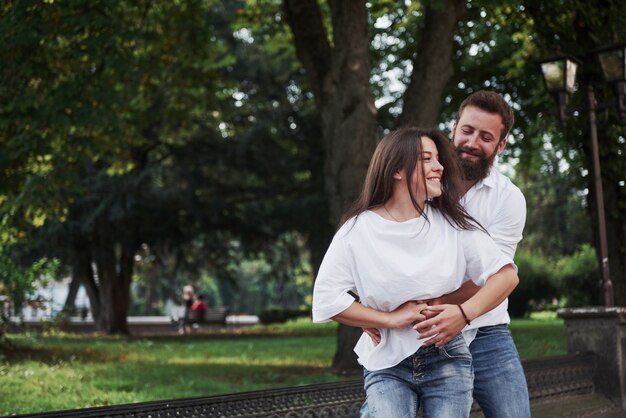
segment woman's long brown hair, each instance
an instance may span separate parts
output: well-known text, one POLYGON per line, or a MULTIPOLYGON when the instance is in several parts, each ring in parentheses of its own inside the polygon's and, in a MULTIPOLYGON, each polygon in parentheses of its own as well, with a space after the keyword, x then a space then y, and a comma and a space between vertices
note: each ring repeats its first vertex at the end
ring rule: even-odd
POLYGON ((343 215, 340 222, 340 226, 353 217, 357 217, 363 212, 380 206, 387 202, 393 194, 394 174, 403 169, 405 170, 406 185, 413 205, 421 216, 426 216, 423 209, 416 200, 415 193, 411 186, 411 178, 416 167, 422 170, 422 180, 426 191, 426 181, 422 165, 417 166, 418 159, 422 157, 422 137, 428 137, 435 142, 439 155, 439 162, 443 165, 444 169, 441 181, 442 191, 440 196, 427 199, 430 205, 441 212, 450 224, 461 229, 485 229, 470 216, 459 203, 461 197, 460 190, 461 172, 450 140, 440 131, 436 129, 425 129, 414 127, 405 127, 393 131, 383 137, 377 146, 369 166, 361 194, 348 210, 343 215))

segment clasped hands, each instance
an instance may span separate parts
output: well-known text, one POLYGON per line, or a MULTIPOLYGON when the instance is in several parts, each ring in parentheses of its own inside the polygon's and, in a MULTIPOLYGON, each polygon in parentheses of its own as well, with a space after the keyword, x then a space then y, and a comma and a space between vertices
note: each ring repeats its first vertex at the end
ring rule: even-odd
MULTIPOLYGON (((429 301, 408 301, 389 313, 391 318, 390 323, 390 328, 402 328, 410 326, 419 333, 417 339, 427 339, 423 345, 430 345, 434 344, 437 347, 442 347, 460 332, 466 324, 464 317, 457 305, 445 304, 436 304, 436 300, 429 301)), ((363 328, 363 330, 373 341, 376 346, 381 342, 381 336, 380 331, 376 328, 363 328)))

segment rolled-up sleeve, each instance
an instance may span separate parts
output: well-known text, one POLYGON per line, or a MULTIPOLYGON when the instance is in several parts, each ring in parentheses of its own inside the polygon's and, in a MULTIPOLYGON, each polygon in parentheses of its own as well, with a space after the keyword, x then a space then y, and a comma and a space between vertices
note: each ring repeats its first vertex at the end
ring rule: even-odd
POLYGON ((332 317, 347 309, 356 300, 347 292, 355 290, 355 281, 351 271, 348 253, 344 239, 341 238, 342 234, 338 233, 334 238, 327 251, 322 262, 314 285, 312 314, 313 322, 326 322, 330 321, 332 317))
POLYGON ((499 271, 503 267, 509 264, 516 268, 512 258, 507 255, 497 246, 492 238, 486 233, 482 231, 477 230, 473 231, 463 231, 462 236, 463 251, 466 261, 465 281, 471 279, 479 286, 483 286, 488 278, 499 271))
POLYGON ((499 197, 503 203, 498 210, 492 216, 488 225, 484 225, 488 231, 493 240, 506 255, 512 258, 514 257, 518 243, 522 240, 526 217, 526 202, 524 196, 520 190, 516 188, 511 188, 506 195, 499 197))

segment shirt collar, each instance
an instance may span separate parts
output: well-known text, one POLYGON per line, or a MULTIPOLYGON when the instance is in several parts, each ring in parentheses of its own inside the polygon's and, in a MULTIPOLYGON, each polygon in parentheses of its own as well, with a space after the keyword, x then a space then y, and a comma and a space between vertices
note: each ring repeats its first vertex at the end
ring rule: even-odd
POLYGON ((483 187, 487 187, 491 188, 495 187, 497 173, 496 168, 492 166, 488 176, 478 181, 472 188, 479 189, 483 187))
POLYGON ((493 165, 487 177, 484 178, 475 183, 465 194, 462 199, 462 202, 469 202, 474 194, 484 187, 487 187, 491 189, 495 187, 496 183, 496 176, 499 174, 493 165))

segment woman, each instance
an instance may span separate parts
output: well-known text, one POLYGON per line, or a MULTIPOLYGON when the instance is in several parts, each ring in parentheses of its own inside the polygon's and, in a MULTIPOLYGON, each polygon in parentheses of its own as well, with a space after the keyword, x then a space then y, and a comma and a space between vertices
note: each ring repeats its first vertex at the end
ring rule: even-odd
POLYGON ((415 417, 418 409, 423 408, 423 417, 468 417, 471 409, 473 372, 467 343, 459 332, 474 318, 498 305, 517 285, 518 279, 511 259, 502 254, 485 231, 458 204, 458 183, 460 176, 450 142, 440 131, 405 128, 389 133, 379 143, 371 160, 361 195, 351 209, 347 211, 322 263, 315 283, 313 299, 313 321, 318 322, 333 320, 351 326, 380 329, 381 341, 376 345, 364 334, 354 348, 364 369, 367 415, 373 417, 415 417), (483 288, 462 305, 428 306, 416 301, 434 298, 457 289, 467 277, 483 288), (439 312, 434 318, 425 320, 424 309, 439 312), (421 334, 414 329, 414 324, 421 321, 421 334), (355 301, 351 293, 359 294, 361 304, 355 301))
POLYGON ((183 288, 183 303, 184 309, 182 321, 180 325, 179 332, 181 334, 190 334, 192 330, 192 326, 191 309, 194 302, 195 295, 192 285, 185 285, 183 288))

